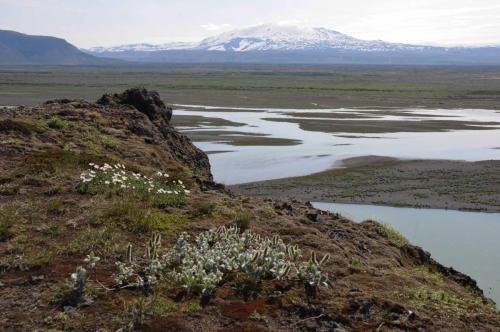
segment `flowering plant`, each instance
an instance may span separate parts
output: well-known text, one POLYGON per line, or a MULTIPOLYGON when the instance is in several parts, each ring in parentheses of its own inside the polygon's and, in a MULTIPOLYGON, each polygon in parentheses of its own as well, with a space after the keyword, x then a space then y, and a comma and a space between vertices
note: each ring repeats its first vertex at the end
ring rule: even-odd
POLYGON ((150 177, 137 173, 131 171, 127 171, 124 165, 119 163, 112 166, 106 163, 101 166, 93 163, 89 163, 90 169, 83 172, 80 176, 81 183, 78 188, 79 192, 92 194, 103 193, 108 193, 120 195, 129 195, 137 198, 141 200, 150 201, 156 205, 174 205, 182 203, 185 195, 189 194, 190 192, 181 180, 169 180, 169 173, 159 171, 150 177))

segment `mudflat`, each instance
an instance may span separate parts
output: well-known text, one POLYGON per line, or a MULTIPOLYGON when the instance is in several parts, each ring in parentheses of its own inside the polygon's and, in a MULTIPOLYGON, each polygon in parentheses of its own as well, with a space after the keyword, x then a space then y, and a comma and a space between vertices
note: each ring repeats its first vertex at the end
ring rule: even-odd
POLYGON ((410 132, 440 132, 452 130, 491 130, 500 128, 500 122, 483 122, 447 120, 433 120, 411 121, 379 120, 341 120, 319 119, 292 119, 264 118, 264 120, 278 122, 286 122, 299 124, 300 128, 307 131, 330 133, 387 133, 410 132))
POLYGON ((304 200, 329 202, 374 204, 428 208, 438 208, 490 212, 500 212, 500 161, 495 160, 475 162, 469 162, 442 160, 404 160, 374 156, 367 156, 344 160, 341 168, 333 169, 307 176, 236 185, 228 187, 235 193, 263 197, 291 197, 304 200))

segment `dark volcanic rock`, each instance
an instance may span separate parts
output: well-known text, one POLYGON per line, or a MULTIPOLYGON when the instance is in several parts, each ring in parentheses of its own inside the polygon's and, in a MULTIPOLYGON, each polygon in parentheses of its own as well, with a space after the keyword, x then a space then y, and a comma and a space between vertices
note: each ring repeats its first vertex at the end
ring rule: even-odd
POLYGON ((123 105, 130 105, 135 107, 136 109, 145 114, 153 121, 161 118, 168 122, 169 122, 172 116, 172 108, 165 105, 156 91, 149 91, 143 88, 133 88, 127 90, 122 93, 113 95, 107 94, 103 95, 96 103, 104 106, 123 105))
POLYGON ((134 88, 126 90, 122 93, 113 95, 107 94, 103 95, 96 103, 107 108, 117 107, 121 105, 131 106, 147 116, 151 122, 152 126, 146 124, 138 119, 129 125, 129 130, 138 135, 147 136, 147 141, 151 143, 156 142, 161 145, 167 146, 173 155, 180 163, 189 167, 197 174, 203 174, 208 181, 212 183, 212 178, 208 156, 203 152, 193 145, 189 138, 180 133, 169 123, 172 116, 172 108, 165 105, 156 91, 149 91, 143 88, 134 88), (159 133, 161 137, 154 137, 155 133, 159 133))

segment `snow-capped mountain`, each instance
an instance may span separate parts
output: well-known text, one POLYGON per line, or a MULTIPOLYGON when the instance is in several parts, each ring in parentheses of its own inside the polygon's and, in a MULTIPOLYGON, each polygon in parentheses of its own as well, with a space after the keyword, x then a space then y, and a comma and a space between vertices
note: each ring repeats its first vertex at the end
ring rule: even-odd
POLYGON ((175 42, 157 45, 144 43, 124 45, 109 47, 97 47, 87 50, 93 53, 118 52, 128 52, 132 51, 145 52, 176 50, 232 51, 236 52, 284 50, 315 50, 340 48, 348 50, 373 51, 380 51, 398 49, 405 49, 422 50, 425 46, 419 46, 389 43, 382 41, 367 41, 354 38, 336 31, 323 28, 301 28, 294 26, 287 26, 271 24, 267 24, 235 30, 205 39, 198 43, 175 42))
POLYGON ((151 63, 265 63, 282 64, 286 63, 309 64, 362 64, 433 65, 500 65, 500 47, 481 47, 477 48, 424 46, 385 42, 380 40, 362 40, 325 28, 303 28, 271 24, 266 24, 227 32, 208 38, 196 43, 187 43, 183 42, 160 44, 134 44, 111 47, 97 47, 86 51, 96 56, 151 63))
POLYGON ((336 31, 323 28, 301 28, 293 26, 284 26, 271 24, 267 24, 238 30, 235 30, 202 40, 196 48, 199 49, 213 51, 233 51, 237 52, 254 51, 287 50, 314 50, 340 48, 351 50, 378 51, 396 48, 421 48, 423 47, 398 44, 393 44, 380 41, 366 41, 354 38, 336 31))

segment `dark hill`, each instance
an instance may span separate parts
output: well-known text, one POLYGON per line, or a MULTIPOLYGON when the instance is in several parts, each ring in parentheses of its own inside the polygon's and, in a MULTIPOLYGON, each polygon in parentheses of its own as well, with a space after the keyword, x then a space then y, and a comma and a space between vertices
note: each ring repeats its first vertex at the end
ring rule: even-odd
POLYGON ((14 31, 0 30, 0 65, 92 65, 109 64, 114 62, 114 60, 104 59, 98 58, 80 51, 78 48, 63 39, 45 36, 36 36, 19 33, 14 31))

